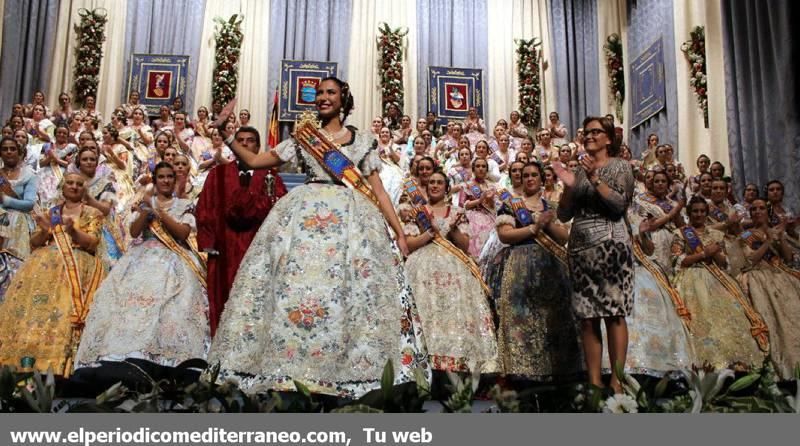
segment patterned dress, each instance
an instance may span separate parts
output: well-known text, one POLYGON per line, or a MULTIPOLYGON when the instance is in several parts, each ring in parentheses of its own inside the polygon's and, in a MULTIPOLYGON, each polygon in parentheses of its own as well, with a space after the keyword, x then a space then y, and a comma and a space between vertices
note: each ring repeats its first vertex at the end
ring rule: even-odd
MULTIPOLYGON (((578 341, 577 324, 567 297, 571 288, 567 267, 549 250, 534 240, 528 240, 502 249, 495 260, 487 265, 486 280, 492 291, 498 318, 498 339, 499 361, 502 373, 531 380, 569 379, 576 376, 582 368, 582 356, 578 341)), ((497 219, 497 227, 508 225, 518 228, 522 226, 511 214, 507 206, 503 206, 497 219)), ((535 219, 539 217, 539 212, 531 211, 535 219)))
MULTIPOLYGON (((60 193, 58 186, 66 169, 55 163, 41 164, 37 175, 39 179, 38 198, 39 206, 43 209, 48 209, 55 205, 60 193)), ((73 144, 67 144, 62 148, 57 148, 53 147, 56 157, 62 160, 70 159, 77 151, 77 146, 73 144)))
MULTIPOLYGON (((480 256, 483 247, 494 229, 496 214, 495 208, 487 209, 481 204, 475 208, 467 211, 466 212, 470 227, 470 235, 469 254, 477 260, 480 256)), ((484 181, 479 183, 473 180, 469 182, 459 194, 459 206, 464 207, 467 201, 475 200, 481 197, 485 193, 489 191, 496 191, 496 184, 484 181)))
MULTIPOLYGON (((788 268, 777 254, 778 250, 776 245, 774 251, 768 251, 757 264, 748 263, 738 278, 744 290, 749 296, 755 310, 761 314, 770 330, 770 355, 780 376, 787 380, 793 379, 795 368, 800 361, 800 272, 788 268)), ((751 246, 740 237, 745 258, 748 259, 762 242, 758 241, 751 246)), ((744 236, 752 234, 747 231, 744 236)))
MULTIPOLYGON (((766 352, 768 348, 768 338, 766 327, 757 312, 753 309, 736 281, 719 268, 712 267, 708 268, 699 262, 687 267, 682 267, 681 263, 685 257, 693 253, 680 229, 674 232, 672 249, 675 260, 676 273, 673 282, 692 316, 689 327, 698 365, 707 362, 719 370, 737 362, 745 366, 760 364, 764 356, 754 335, 763 338, 761 348, 766 352)), ((724 247, 724 235, 719 231, 706 228, 696 233, 704 246, 714 242, 724 247)))
MULTIPOLYGON (((293 380, 303 381, 314 392, 354 397, 378 387, 387 359, 393 359, 397 382, 412 381, 414 367, 430 372, 416 308, 399 255, 388 234, 385 221, 376 206, 360 193, 337 182, 293 140, 287 140, 273 150, 285 162, 298 161, 309 177, 309 184, 296 187, 275 204, 252 243, 240 266, 209 355, 210 363, 221 362, 221 378, 236 378, 243 389, 253 392, 275 389, 294 390, 293 380)), ((366 175, 381 169, 381 162, 370 135, 357 134, 351 143, 342 146, 341 151, 366 175)))
MULTIPOLYGON (((0 306, 0 325, 3 329, 0 333, 0 364, 20 366, 22 358, 27 357, 34 360, 33 368, 46 371, 51 366, 56 375, 69 375, 79 333, 82 319, 74 314, 78 308, 62 254, 51 238, 48 244, 33 251, 12 280, 7 292, 5 301, 0 306)), ((101 266, 94 255, 73 246, 71 251, 75 261, 75 273, 84 294, 78 301, 83 306, 92 301, 94 290, 91 285, 101 279, 104 274, 101 266)), ((76 228, 94 237, 99 237, 102 224, 102 214, 92 207, 83 206, 79 217, 74 224, 76 228)))
POLYGON ((103 175, 98 167, 97 173, 88 182, 86 186, 88 194, 92 196, 98 201, 105 201, 111 203, 111 211, 104 219, 101 238, 100 242, 97 248, 97 254, 106 270, 110 270, 118 259, 122 257, 125 244, 125 240, 120 223, 117 218, 117 213, 116 208, 118 201, 116 190, 117 189, 114 176, 106 165, 107 169, 103 175))
MULTIPOLYGON (((667 275, 659 264, 655 262, 634 245, 635 278, 634 283, 636 304, 631 313, 626 318, 628 328, 629 338, 625 368, 628 373, 649 375, 659 377, 670 371, 689 369, 693 363, 697 364, 688 328, 681 316, 690 317, 680 296, 672 286, 667 275)), ((643 218, 633 205, 629 210, 628 215, 632 230, 636 232, 643 218)), ((610 373, 611 369, 607 355, 603 355, 603 368, 610 373)), ((602 336, 603 342, 606 343, 606 336, 602 336)))
POLYGON ((609 199, 602 199, 596 189, 589 181, 584 169, 577 169, 572 194, 573 204, 558 207, 558 218, 562 221, 574 219, 571 228, 569 246, 569 261, 573 290, 572 297, 573 309, 579 319, 626 316, 632 311, 634 295, 633 280, 633 259, 630 232, 624 217, 632 198, 634 187, 634 179, 627 161, 612 157, 607 164, 598 170, 599 179, 612 189, 609 199))
MULTIPOLYGON (((210 343, 210 330, 208 322, 208 301, 205 287, 196 274, 201 266, 200 261, 183 243, 177 243, 186 256, 179 255, 158 239, 148 227, 115 266, 98 289, 86 325, 76 360, 76 368, 98 365, 98 361, 121 361, 127 358, 145 359, 165 366, 174 366, 185 360, 206 357, 210 343)), ((193 208, 188 200, 175 198, 167 212, 174 219, 196 230, 193 208)), ((131 214, 130 221, 134 221, 139 215, 138 211, 131 214)))
POLYGON ((4 194, 0 208, 0 303, 4 300, 5 293, 14 275, 25 259, 29 257, 31 251, 30 244, 30 236, 35 227, 34 222, 30 214, 35 202, 39 183, 36 173, 28 166, 23 166, 17 179, 9 181, 9 185, 18 198, 13 198, 9 195, 4 194))
MULTIPOLYGON (((497 352, 492 314, 483 287, 470 271, 467 266, 444 248, 431 242, 412 253, 406 261, 408 279, 414 293, 420 314, 433 370, 471 371, 479 363, 484 372, 493 371, 497 352)), ((435 218, 435 224, 441 234, 448 234, 455 225, 462 234, 469 234, 469 227, 463 208, 448 207, 447 216, 435 218)), ((421 234, 416 224, 409 224, 404 227, 406 236, 415 236, 421 234)))

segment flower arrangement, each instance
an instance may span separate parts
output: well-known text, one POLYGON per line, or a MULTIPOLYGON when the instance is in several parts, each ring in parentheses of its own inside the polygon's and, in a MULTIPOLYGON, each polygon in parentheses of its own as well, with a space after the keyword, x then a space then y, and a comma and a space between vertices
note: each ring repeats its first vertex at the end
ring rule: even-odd
POLYGON ((611 99, 615 106, 615 112, 617 118, 621 124, 624 118, 623 107, 625 96, 625 81, 623 59, 623 50, 621 38, 617 33, 612 33, 606 39, 606 43, 604 49, 609 80, 609 90, 611 99))
POLYGON ((102 45, 105 39, 105 25, 107 21, 107 11, 102 8, 90 10, 82 8, 78 10, 80 23, 73 26, 77 35, 76 60, 73 72, 74 76, 73 87, 76 103, 83 105, 86 97, 90 96, 97 97, 100 67, 102 58, 102 45))
POLYGON ((213 20, 217 23, 214 36, 216 44, 215 51, 215 66, 213 74, 212 93, 212 100, 221 104, 227 104, 235 97, 238 83, 238 67, 243 36, 240 26, 244 17, 235 13, 227 20, 217 17, 213 20))
POLYGON ((403 30, 400 28, 394 29, 390 28, 388 24, 384 23, 379 27, 380 35, 377 41, 378 48, 380 55, 380 65, 379 69, 380 81, 382 110, 386 114, 389 104, 395 103, 401 111, 404 106, 403 75, 403 68, 402 64, 403 54, 403 39, 408 33, 408 29, 403 30))
POLYGON ((705 41, 704 26, 696 26, 690 33, 690 39, 681 45, 681 49, 690 65, 690 78, 689 82, 693 89, 697 97, 698 104, 703 113, 705 127, 708 128, 708 110, 707 79, 705 41))
POLYGON ((519 96, 519 105, 522 122, 527 126, 538 126, 541 120, 540 98, 541 94, 540 78, 541 42, 538 38, 533 38, 529 40, 520 39, 514 41, 517 45, 516 53, 517 55, 517 66, 519 82, 518 88, 519 96))

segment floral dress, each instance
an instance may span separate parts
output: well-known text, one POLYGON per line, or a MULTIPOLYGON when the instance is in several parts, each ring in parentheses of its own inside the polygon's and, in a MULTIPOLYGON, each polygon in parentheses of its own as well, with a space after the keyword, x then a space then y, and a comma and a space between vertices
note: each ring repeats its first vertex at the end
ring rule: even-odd
MULTIPOLYGON (((749 296, 755 310, 761 314, 770 330, 770 355, 780 376, 787 381, 793 378, 796 365, 800 362, 800 272, 790 269, 777 254, 778 249, 777 242, 773 249, 767 252, 758 263, 747 262, 738 279, 744 290, 749 296)), ((739 238, 745 258, 748 259, 763 242, 763 235, 754 231, 745 231, 739 238)))
MULTIPOLYGON (((475 208, 467 211, 466 212, 470 227, 470 236, 469 253, 473 258, 479 259, 482 250, 494 229, 496 214, 495 208, 488 209, 481 204, 475 208)), ((483 194, 489 191, 497 191, 495 183, 483 182, 479 183, 473 180, 464 188, 459 193, 459 206, 463 208, 467 201, 475 200, 483 196, 483 194)))
MULTIPOLYGON (((385 221, 377 207, 359 192, 345 186, 332 177, 292 139, 285 141, 274 149, 282 161, 299 163, 309 176, 308 184, 296 187, 276 203, 254 239, 240 266, 209 355, 209 362, 221 364, 221 378, 236 378, 243 389, 254 392, 272 389, 295 390, 293 380, 301 381, 314 392, 355 397, 379 387, 386 360, 393 359, 396 382, 414 381, 414 367, 430 373, 418 314, 399 253, 389 237, 385 221)), ((382 165, 372 137, 358 133, 340 149, 365 176, 380 170, 382 165)))
MULTIPOLYGON (((68 273, 61 253, 51 237, 46 245, 33 251, 12 280, 0 309, 0 325, 3 329, 0 333, 0 364, 29 367, 44 371, 51 367, 56 375, 69 375, 83 320, 83 311, 93 299, 96 284, 100 282, 104 274, 102 267, 93 254, 83 250, 73 243, 70 252, 76 267, 68 273), (81 293, 80 299, 75 299, 73 283, 80 287, 81 293)), ((102 223, 102 214, 96 209, 83 205, 79 218, 75 222, 75 228, 94 237, 99 237, 102 223)))
MULTIPOLYGON (((492 291, 498 320, 498 340, 499 362, 503 373, 519 378, 541 381, 568 379, 576 377, 582 367, 582 356, 578 341, 578 328, 568 297, 571 288, 568 269, 551 250, 533 240, 527 240, 504 248, 486 267, 485 278, 492 291)), ((498 228, 502 226, 522 227, 508 207, 503 205, 496 222, 498 228)), ((540 212, 531 211, 534 220, 539 217, 540 212)), ((548 209, 548 205, 543 201, 543 209, 548 209)))
MULTIPOLYGON (((208 322, 208 301, 204 283, 199 280, 197 271, 202 271, 200 259, 192 253, 184 243, 176 242, 183 255, 168 247, 147 227, 125 255, 121 258, 97 290, 76 358, 76 368, 98 365, 98 361, 121 361, 128 357, 144 359, 166 366, 174 366, 186 360, 196 358, 205 359, 210 343, 210 328, 208 322)), ((175 198, 167 210, 168 214, 179 222, 190 226, 193 233, 197 230, 190 201, 175 198)), ((130 223, 140 216, 138 211, 131 214, 130 223)))
POLYGON ((29 166, 22 166, 17 180, 9 180, 9 185, 18 198, 13 198, 8 195, 4 195, 0 207, 0 303, 4 300, 5 293, 14 275, 31 252, 30 243, 30 237, 35 225, 30 213, 34 206, 39 182, 37 176, 29 166))
MULTIPOLYGON (((484 372, 493 371, 497 352, 492 314, 482 285, 465 264, 443 247, 431 242, 412 253, 406 261, 407 275, 417 302, 432 366, 436 370, 464 371, 473 370, 479 365, 484 372)), ((448 207, 445 217, 435 217, 435 224, 441 234, 446 235, 456 226, 462 234, 469 234, 469 227, 463 208, 448 207)), ((406 224, 403 230, 408 237, 421 234, 416 224, 406 224)))
MULTIPOLYGON (((684 235, 683 230, 679 229, 674 232, 672 247, 676 272, 673 282, 691 315, 689 327, 698 365, 707 361, 716 368, 724 368, 736 363, 745 366, 760 365, 764 356, 761 349, 768 351, 769 345, 767 328, 760 316, 752 307, 736 281, 715 265, 707 267, 701 261, 688 267, 682 267, 681 263, 686 256, 693 253, 684 235)), ((724 236, 720 231, 706 228, 695 233, 704 246, 714 242, 724 247, 724 236)))
MULTIPOLYGON (((629 338, 625 369, 628 373, 649 375, 659 377, 670 371, 689 369, 693 363, 698 365, 688 327, 691 316, 682 299, 669 281, 669 277, 659 263, 644 254, 638 245, 638 241, 634 241, 634 286, 636 301, 633 311, 626 317, 629 338)), ((636 200, 629 210, 628 217, 632 231, 638 231, 639 225, 646 215, 641 217, 636 200)), ((603 355, 603 369, 609 373, 613 372, 608 357, 603 355)), ((607 349, 606 336, 602 336, 605 352, 607 349)))
MULTIPOLYGON (((38 199, 39 206, 44 209, 48 209, 54 205, 60 195, 59 184, 66 169, 56 163, 40 164, 40 168, 37 174, 39 178, 38 199)), ((57 158, 61 160, 71 160, 74 156, 78 149, 76 145, 69 143, 63 147, 58 148, 51 145, 49 149, 54 151, 57 158)))

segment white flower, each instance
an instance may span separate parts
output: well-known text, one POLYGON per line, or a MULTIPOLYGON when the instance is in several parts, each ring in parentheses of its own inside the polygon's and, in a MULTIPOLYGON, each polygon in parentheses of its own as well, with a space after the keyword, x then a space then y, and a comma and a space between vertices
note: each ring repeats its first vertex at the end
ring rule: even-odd
POLYGON ((635 400, 631 396, 622 394, 616 394, 616 395, 609 397, 605 402, 603 409, 603 413, 613 413, 617 414, 626 413, 638 413, 638 406, 635 400))

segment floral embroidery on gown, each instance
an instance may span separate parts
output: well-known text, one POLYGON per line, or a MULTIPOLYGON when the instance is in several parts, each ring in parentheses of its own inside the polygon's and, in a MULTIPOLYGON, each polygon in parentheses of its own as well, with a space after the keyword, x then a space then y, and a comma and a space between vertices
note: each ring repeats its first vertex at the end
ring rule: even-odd
MULTIPOLYGON (((71 371, 71 366, 77 343, 75 338, 79 333, 83 320, 73 313, 81 310, 76 308, 71 284, 62 255, 51 237, 48 244, 33 251, 20 268, 8 288, 5 301, 0 306, 0 325, 3 329, 0 333, 0 364, 20 366, 22 357, 32 358, 34 369, 45 371, 51 366, 55 374, 68 376, 71 371)), ((92 287, 104 276, 103 268, 95 256, 72 245, 72 251, 75 261, 75 276, 80 283, 83 296, 79 301, 82 306, 92 300, 95 291, 92 287)), ((102 223, 102 214, 92 207, 83 206, 79 218, 74 222, 77 229, 99 239, 102 223)))
MULTIPOLYGON (((494 371, 497 349, 492 313, 481 283, 474 277, 466 265, 443 247, 431 242, 412 253, 406 261, 406 271, 418 306, 432 367, 436 370, 467 371, 480 364, 484 373, 494 371)), ((446 217, 435 217, 435 223, 441 234, 447 234, 456 223, 460 232, 469 235, 469 228, 463 208, 449 208, 446 217)), ((419 229, 416 224, 406 224, 403 230, 407 236, 419 235, 419 229)))
MULTIPOLYGON (((473 258, 478 259, 485 244, 494 229, 496 216, 495 211, 486 209, 482 204, 474 209, 467 210, 466 214, 469 221, 471 237, 470 235, 469 253, 473 258)), ((463 208, 467 201, 474 200, 482 196, 482 194, 488 191, 496 191, 496 187, 494 183, 484 182, 478 183, 473 180, 459 193, 459 206, 463 208)))
MULTIPOLYGON (((126 254, 119 260, 98 289, 86 325, 76 360, 76 368, 98 365, 98 361, 121 361, 128 357, 145 359, 166 366, 173 366, 188 359, 205 358, 210 344, 210 330, 208 320, 208 303, 206 290, 187 261, 160 241, 148 227, 144 229, 142 236, 134 241, 126 254)), ((194 209, 189 201, 175 198, 168 211, 170 216, 196 231, 194 209)), ((198 268, 200 262, 183 243, 177 243, 198 268)), ((131 213, 130 222, 134 221, 139 215, 139 211, 131 213)))
MULTIPOLYGON (((689 329, 698 364, 706 362, 719 369, 737 362, 745 366, 762 364, 764 355, 755 337, 759 336, 768 339, 767 333, 762 333, 756 321, 762 319, 750 305, 736 281, 719 268, 710 270, 698 263, 688 267, 682 267, 681 263, 688 253, 692 252, 680 230, 676 230, 673 237, 672 249, 674 256, 676 275, 672 280, 692 316, 689 329), (718 279, 712 272, 717 269, 721 272, 718 279), (755 320, 749 320, 748 314, 752 316, 755 320)), ((714 242, 724 246, 724 234, 713 229, 705 228, 697 233, 704 246, 714 242)), ((768 340, 763 348, 769 349, 768 340)))
MULTIPOLYGON (((221 378, 236 378, 244 390, 255 392, 271 389, 294 390, 293 380, 300 380, 315 392, 353 397, 379 387, 383 370, 388 358, 394 361, 396 382, 412 381, 414 367, 430 373, 419 318, 398 251, 390 239, 384 218, 375 205, 360 193, 335 182, 294 140, 288 140, 273 149, 285 163, 300 159, 312 183, 296 187, 276 203, 252 243, 240 266, 209 355, 209 363, 221 362, 221 378)), ((366 176, 382 167, 372 136, 357 134, 352 143, 342 146, 341 150, 366 176)))
MULTIPOLYGON (((571 289, 568 269, 552 252, 532 239, 503 247, 492 262, 486 264, 485 275, 487 283, 491 289, 497 310, 498 324, 498 343, 499 361, 502 373, 530 380, 560 380, 573 378, 582 370, 582 357, 578 339, 578 328, 569 297, 571 289)), ((507 206, 503 206, 496 222, 497 226, 510 225, 515 228, 521 227, 507 206)), ((535 220, 541 212, 532 211, 535 220)))
MULTIPOLYGON (((627 356, 625 368, 628 373, 662 376, 668 371, 689 369, 693 363, 700 365, 696 359, 688 328, 679 315, 679 310, 664 285, 671 286, 667 275, 657 262, 646 256, 638 248, 634 246, 634 289, 636 304, 631 312, 626 318, 629 336, 627 356), (659 274, 658 279, 651 269, 659 274)), ((645 218, 638 208, 638 201, 634 200, 634 204, 627 210, 632 233, 638 233, 639 224, 645 218)), ((605 372, 612 373, 607 354, 603 355, 603 368, 605 372)), ((608 351, 606 335, 602 337, 604 344, 604 351, 608 351)), ((670 247, 672 239, 659 241, 670 247)), ((605 333, 605 324, 601 327, 605 333)))
MULTIPOLYGON (((800 361, 800 272, 790 269, 776 253, 780 251, 776 245, 773 251, 769 251, 756 265, 748 262, 738 278, 744 290, 749 296, 755 310, 761 314, 770 330, 770 355, 780 376, 787 380, 794 378, 794 369, 800 361)), ((742 242, 743 255, 748 259, 762 242, 756 242, 752 247, 742 242)))

